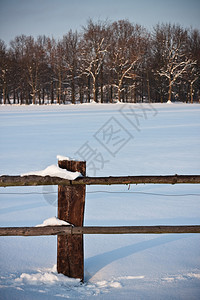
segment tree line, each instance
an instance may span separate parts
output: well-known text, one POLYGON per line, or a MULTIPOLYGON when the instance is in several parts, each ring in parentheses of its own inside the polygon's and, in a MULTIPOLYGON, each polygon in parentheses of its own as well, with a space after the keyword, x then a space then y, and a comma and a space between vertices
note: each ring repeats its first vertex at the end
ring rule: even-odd
POLYGON ((82 103, 94 101, 104 103, 119 101, 124 102, 158 102, 175 101, 191 102, 200 100, 200 31, 196 29, 186 29, 178 25, 169 23, 165 24, 157 24, 150 33, 143 27, 137 24, 133 24, 127 20, 121 20, 110 23, 102 21, 94 22, 90 19, 80 32, 71 30, 59 40, 45 36, 39 36, 36 40, 31 36, 20 35, 14 38, 7 47, 4 41, 0 39, 0 104, 38 104, 57 103, 61 104, 70 103, 82 103))

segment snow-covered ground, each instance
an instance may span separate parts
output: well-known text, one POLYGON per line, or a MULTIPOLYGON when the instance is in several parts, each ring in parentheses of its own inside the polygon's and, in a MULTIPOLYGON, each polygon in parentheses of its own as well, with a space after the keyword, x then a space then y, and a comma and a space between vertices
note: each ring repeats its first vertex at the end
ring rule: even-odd
MULTIPOLYGON (((38 170, 43 170, 48 166, 57 163, 57 154, 78 159, 87 158, 87 174, 91 176, 194 174, 200 174, 200 104, 173 104, 125 104, 92 104, 57 106, 0 106, 0 174, 24 174, 38 170)), ((85 255, 85 283, 81 284, 78 280, 70 279, 56 272, 56 237, 0 237, 0 299, 138 299, 199 299, 200 291, 200 234, 172 234, 170 235, 86 235, 84 239, 85 255)), ((200 224, 200 185, 136 185, 120 186, 88 186, 86 197, 85 225, 184 225, 200 224)), ((35 226, 47 219, 57 215, 57 189, 54 185, 46 187, 22 187, 0 188, 0 226, 35 226)))

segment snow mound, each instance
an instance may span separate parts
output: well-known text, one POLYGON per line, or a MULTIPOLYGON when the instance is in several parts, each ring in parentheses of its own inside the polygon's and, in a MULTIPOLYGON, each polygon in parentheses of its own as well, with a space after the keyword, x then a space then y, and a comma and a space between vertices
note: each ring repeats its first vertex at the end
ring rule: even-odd
POLYGON ((40 270, 38 271, 40 272, 30 274, 24 273, 21 274, 20 277, 15 279, 15 280, 16 283, 20 283, 34 285, 45 285, 43 284, 50 285, 58 284, 60 285, 64 285, 67 287, 72 287, 79 286, 80 284, 80 279, 78 279, 70 278, 64 275, 60 274, 58 274, 56 268, 56 264, 52 269, 40 270))
POLYGON ((59 166, 53 165, 51 165, 46 168, 46 169, 39 171, 35 171, 23 174, 21 174, 22 178, 24 176, 33 175, 42 176, 46 176, 57 177, 70 180, 74 180, 78 177, 82 176, 83 175, 79 172, 73 172, 57 167, 59 166))
POLYGON ((36 227, 51 226, 60 226, 64 225, 67 226, 71 226, 71 224, 65 221, 61 220, 56 217, 52 217, 50 218, 49 218, 43 221, 43 223, 35 226, 36 227))
MULTIPOLYGON (((15 273, 10 280, 10 284, 16 289, 23 293, 32 290, 30 291, 39 297, 36 299, 44 299, 42 296, 43 294, 46 300, 47 295, 51 295, 53 297, 51 299, 68 299, 93 299, 94 296, 103 295, 107 294, 113 290, 118 290, 122 287, 121 283, 115 280, 105 280, 94 282, 81 283, 80 279, 70 278, 62 274, 57 274, 57 266, 56 265, 52 268, 37 269, 37 271, 28 273, 23 273, 19 276, 15 277, 15 273)), ((0 285, 5 288, 4 284, 0 285)))

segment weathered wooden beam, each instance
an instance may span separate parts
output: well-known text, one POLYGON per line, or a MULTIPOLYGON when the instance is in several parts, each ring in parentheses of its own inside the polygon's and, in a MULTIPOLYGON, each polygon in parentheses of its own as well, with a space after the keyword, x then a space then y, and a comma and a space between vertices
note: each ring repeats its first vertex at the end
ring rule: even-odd
POLYGON ((75 228, 77 227, 72 228, 72 234, 76 234, 79 232, 83 234, 160 234, 181 233, 200 233, 200 225, 195 225, 189 226, 191 225, 179 226, 162 226, 159 225, 155 226, 132 226, 112 227, 89 227, 75 228))
POLYGON ((106 227, 92 226, 88 227, 86 226, 82 227, 64 226, 55 226, 33 227, 0 227, 0 236, 31 236, 54 235, 68 235, 93 234, 172 234, 195 233, 200 233, 200 225, 193 225, 169 226, 158 225, 154 226, 124 226, 106 227))
POLYGON ((56 235, 71 234, 71 230, 73 228, 70 226, 46 226, 42 227, 0 227, 0 236, 35 236, 52 235, 56 235))
POLYGON ((80 177, 70 183, 74 184, 78 184, 95 185, 103 185, 124 184, 200 184, 200 175, 167 175, 165 176, 127 176, 115 177, 111 176, 107 177, 80 177))
POLYGON ((13 176, 3 175, 5 176, 0 176, 0 185, 1 187, 16 186, 33 186, 52 185, 59 185, 61 184, 70 185, 70 180, 68 180, 56 177, 44 176, 31 175, 25 176, 13 176))
MULTIPOLYGON (((58 236, 57 247, 57 271, 69 277, 76 278, 80 278, 83 282, 84 278, 84 263, 83 236, 81 232, 77 235, 72 235, 58 236)), ((58 185, 58 218, 72 224, 76 226, 83 226, 84 217, 85 197, 85 185, 58 185)), ((78 171, 85 176, 86 174, 86 161, 75 161, 63 160, 58 162, 59 168, 70 170, 68 171, 74 172, 78 171)))
POLYGON ((169 175, 163 176, 165 175, 159 176, 123 176, 117 177, 113 176, 105 177, 85 177, 87 176, 79 177, 74 180, 69 180, 56 177, 44 176, 45 177, 33 175, 26 176, 20 177, 22 176, 9 176, 5 175, 0 177, 0 187, 17 186, 30 186, 53 185, 102 185, 125 184, 200 184, 200 175, 169 175))

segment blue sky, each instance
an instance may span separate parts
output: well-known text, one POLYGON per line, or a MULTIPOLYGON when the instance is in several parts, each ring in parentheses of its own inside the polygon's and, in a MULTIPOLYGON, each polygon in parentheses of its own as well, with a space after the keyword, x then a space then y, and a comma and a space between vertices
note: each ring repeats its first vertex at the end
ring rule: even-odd
POLYGON ((200 29, 200 0, 0 0, 0 38, 7 43, 16 36, 21 34, 30 35, 36 37, 43 34, 57 38, 61 38, 70 29, 81 31, 82 26, 86 25, 88 19, 91 18, 95 21, 107 19, 111 21, 122 19, 127 19, 132 22, 140 24, 151 30, 156 23, 166 22, 177 23, 185 27, 191 27, 200 29))

